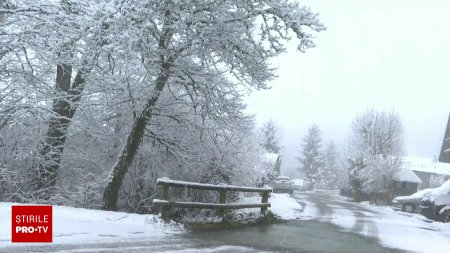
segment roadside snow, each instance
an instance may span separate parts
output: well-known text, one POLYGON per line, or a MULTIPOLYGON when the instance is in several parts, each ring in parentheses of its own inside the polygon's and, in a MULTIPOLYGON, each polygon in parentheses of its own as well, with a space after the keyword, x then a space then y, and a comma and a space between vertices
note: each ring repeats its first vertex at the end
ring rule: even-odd
MULTIPOLYGON (((180 233, 184 230, 181 225, 175 224, 170 224, 166 225, 158 216, 152 215, 144 215, 105 211, 59 206, 53 206, 53 244, 90 243, 127 240, 135 238, 149 238, 153 239, 162 238, 168 235, 180 233)), ((0 248, 7 247, 24 245, 28 246, 35 245, 30 243, 11 243, 11 206, 20 204, 12 203, 0 203, 0 235, 0 248)))
POLYGON ((287 220, 295 219, 300 217, 301 212, 303 208, 295 199, 289 196, 289 194, 280 194, 275 193, 271 194, 270 200, 269 200, 271 204, 270 210, 281 218, 287 220))
MULTIPOLYGON (((298 219, 307 220, 317 216, 318 211, 314 204, 306 201, 298 202, 292 197, 288 194, 276 193, 271 193, 270 196, 269 201, 271 204, 270 211, 284 220, 289 220, 298 219)), ((258 196, 245 197, 241 198, 238 203, 257 203, 261 202, 261 196, 257 195, 258 196)), ((242 209, 241 212, 250 213, 259 213, 259 209, 242 209)))
POLYGON ((379 238, 380 241, 383 245, 414 252, 432 253, 439 252, 450 252, 450 243, 448 239, 450 236, 450 223, 433 222, 418 214, 411 214, 392 210, 390 207, 371 206, 365 203, 363 205, 369 209, 379 213, 376 218, 370 219, 375 222, 378 228, 379 238))
MULTIPOLYGON (((396 248, 412 252, 430 253, 441 252, 450 252, 450 244, 448 240, 450 236, 450 223, 446 223, 434 222, 419 214, 408 213, 394 210, 388 206, 378 206, 372 205, 367 202, 356 203, 352 202, 347 202, 349 199, 341 196, 334 196, 337 198, 355 206, 359 210, 362 208, 366 209, 367 211, 358 211, 365 216, 362 218, 364 222, 363 229, 357 232, 360 234, 371 237, 375 236, 379 240, 382 245, 389 247, 396 248), (376 234, 371 233, 369 226, 374 229, 370 224, 375 225, 376 234)), ((337 220, 333 220, 333 223, 343 228, 348 231, 352 229, 352 221, 356 227, 356 218, 349 209, 335 208, 333 216, 341 217, 337 220), (339 220, 346 220, 349 222, 339 222, 339 220)))

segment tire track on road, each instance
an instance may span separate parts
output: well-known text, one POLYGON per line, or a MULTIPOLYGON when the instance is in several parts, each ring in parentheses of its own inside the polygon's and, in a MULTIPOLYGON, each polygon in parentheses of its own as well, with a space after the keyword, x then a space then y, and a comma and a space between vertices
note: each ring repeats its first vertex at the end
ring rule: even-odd
MULTIPOLYGON (((336 199, 334 195, 327 194, 324 192, 314 192, 303 194, 303 196, 307 198, 308 201, 315 204, 319 211, 319 215, 318 220, 322 222, 333 223, 333 216, 338 214, 332 210, 338 208, 351 211, 355 221, 354 225, 349 229, 349 233, 350 232, 363 235, 374 239, 379 240, 379 231, 376 223, 372 219, 379 214, 372 210, 363 207, 355 203, 345 201, 336 199)), ((299 197, 301 195, 296 195, 299 197)))

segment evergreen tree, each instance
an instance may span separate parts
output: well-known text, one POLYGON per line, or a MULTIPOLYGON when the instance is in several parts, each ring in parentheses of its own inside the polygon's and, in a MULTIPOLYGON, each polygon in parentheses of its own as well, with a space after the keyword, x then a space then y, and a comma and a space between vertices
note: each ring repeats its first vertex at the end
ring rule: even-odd
POLYGON ((332 140, 327 145, 324 152, 323 161, 323 165, 320 169, 319 173, 320 183, 320 188, 325 189, 337 189, 338 179, 338 155, 336 150, 336 146, 332 140))
POLYGON ((265 123, 261 130, 262 134, 262 145, 264 149, 266 152, 280 154, 278 153, 282 150, 279 144, 279 140, 277 127, 274 121, 273 120, 269 120, 269 121, 265 123))
POLYGON ((300 169, 300 173, 302 173, 306 179, 310 181, 313 187, 318 185, 317 184, 320 180, 320 176, 319 169, 323 166, 323 162, 321 149, 322 143, 321 132, 319 128, 315 123, 309 129, 308 134, 304 136, 302 145, 301 156, 297 158, 301 165, 300 169))

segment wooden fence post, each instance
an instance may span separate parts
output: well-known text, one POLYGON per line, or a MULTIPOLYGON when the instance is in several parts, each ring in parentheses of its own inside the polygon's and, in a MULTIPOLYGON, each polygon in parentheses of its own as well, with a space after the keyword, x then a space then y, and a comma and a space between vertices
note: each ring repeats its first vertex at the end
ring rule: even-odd
MULTIPOLYGON (((219 201, 220 204, 225 204, 226 200, 226 192, 225 190, 221 190, 220 192, 219 201)), ((225 209, 219 209, 219 216, 223 218, 225 214, 225 209)))
MULTIPOLYGON (((163 220, 167 222, 168 220, 169 222, 169 211, 170 209, 169 204, 163 204, 162 207, 161 212, 163 220)), ((169 185, 162 185, 163 189, 163 199, 169 201, 169 185)))
POLYGON ((157 179, 157 185, 162 187, 162 199, 153 199, 153 205, 161 205, 161 216, 164 221, 168 223, 169 219, 170 210, 172 207, 185 208, 190 208, 213 209, 218 210, 218 215, 224 219, 227 210, 232 209, 255 208, 260 208, 262 214, 266 215, 268 208, 270 206, 269 199, 269 195, 272 190, 273 189, 238 186, 232 185, 217 185, 205 184, 182 181, 170 180, 166 178, 157 179), (170 201, 170 187, 181 188, 185 188, 185 195, 187 195, 186 189, 191 189, 215 191, 219 191, 219 203, 208 203, 186 202, 170 201), (226 203, 227 191, 242 192, 257 192, 261 194, 262 198, 261 203, 248 203, 244 204, 238 203, 226 203))
MULTIPOLYGON (((269 193, 270 192, 263 192, 262 197, 262 201, 263 205, 264 203, 268 203, 269 193)), ((262 206, 264 207, 261 207, 261 214, 265 215, 267 211, 267 207, 266 206, 262 206)))

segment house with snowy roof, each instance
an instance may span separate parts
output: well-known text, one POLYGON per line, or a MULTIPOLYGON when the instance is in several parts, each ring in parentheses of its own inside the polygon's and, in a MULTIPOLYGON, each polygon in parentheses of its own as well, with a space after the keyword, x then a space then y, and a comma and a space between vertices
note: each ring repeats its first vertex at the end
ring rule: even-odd
POLYGON ((280 175, 281 163, 281 156, 280 154, 272 153, 263 153, 261 157, 261 163, 259 168, 259 171, 265 179, 265 183, 269 183, 273 181, 275 177, 276 177, 280 175))
POLYGON ((429 158, 419 157, 403 157, 404 167, 411 170, 419 177, 422 182, 419 188, 422 189, 433 187, 437 187, 441 185, 447 180, 450 179, 450 163, 445 163, 434 160, 429 158))
POLYGON ((450 179, 450 113, 447 124, 438 160, 421 157, 403 157, 404 167, 400 172, 396 174, 394 178, 396 191, 397 191, 403 195, 410 195, 405 193, 409 193, 409 190, 415 188, 416 183, 419 189, 432 188, 441 186, 444 182, 450 179), (415 174, 415 178, 413 174, 415 174))
POLYGON ((421 184, 423 183, 421 179, 409 168, 407 167, 403 167, 402 169, 393 176, 393 185, 394 195, 397 196, 403 196, 410 195, 416 192, 421 184))

